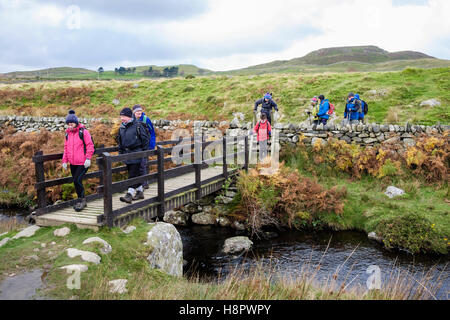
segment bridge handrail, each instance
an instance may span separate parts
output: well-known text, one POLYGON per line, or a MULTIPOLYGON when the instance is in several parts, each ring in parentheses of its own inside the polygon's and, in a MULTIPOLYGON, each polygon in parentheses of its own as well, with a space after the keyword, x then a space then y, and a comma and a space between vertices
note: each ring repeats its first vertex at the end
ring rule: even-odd
MULTIPOLYGON (((174 160, 174 157, 165 157, 165 153, 171 153, 174 147, 163 147, 172 144, 179 144, 183 139, 162 141, 157 143, 157 149, 117 155, 113 155, 109 153, 118 151, 118 147, 110 147, 106 148, 102 146, 96 150, 97 160, 99 170, 85 175, 85 179, 92 178, 99 178, 99 185, 97 189, 97 193, 87 196, 87 201, 104 198, 104 214, 98 216, 98 222, 105 222, 111 228, 115 218, 128 211, 138 209, 153 203, 158 203, 158 216, 162 216, 165 211, 165 200, 167 196, 171 196, 191 189, 195 189, 197 199, 201 198, 201 189, 205 182, 201 180, 201 170, 209 166, 205 160, 200 163, 181 165, 175 168, 164 169, 164 163, 174 160), (156 181, 158 188, 158 196, 141 201, 117 210, 113 210, 112 199, 113 194, 124 190, 132 185, 144 182, 146 179, 151 183, 156 181), (125 171, 127 166, 112 167, 113 163, 146 157, 156 156, 156 160, 149 161, 147 166, 157 165, 157 172, 150 173, 144 176, 113 182, 112 174, 125 171), (166 193, 164 191, 164 183, 165 179, 179 176, 190 172, 195 172, 195 183, 166 193)), ((72 182, 73 177, 67 177, 45 181, 44 173, 44 162, 62 159, 62 154, 43 155, 43 151, 38 151, 32 159, 35 164, 36 178, 35 188, 37 192, 38 208, 35 215, 40 215, 61 209, 75 204, 77 200, 71 200, 51 206, 46 206, 46 188, 72 182)), ((228 160, 245 153, 245 160, 244 169, 248 170, 248 137, 245 137, 245 152, 233 152, 227 155, 227 147, 240 141, 232 137, 222 137, 223 155, 213 159, 218 160, 222 159, 223 173, 205 181, 209 182, 220 177, 227 178, 230 173, 227 164, 228 160)), ((180 146, 194 148, 194 152, 184 153, 176 159, 191 159, 197 153, 202 154, 206 147, 219 140, 202 142, 198 141, 180 146)), ((194 141, 193 137, 189 141, 194 141)))

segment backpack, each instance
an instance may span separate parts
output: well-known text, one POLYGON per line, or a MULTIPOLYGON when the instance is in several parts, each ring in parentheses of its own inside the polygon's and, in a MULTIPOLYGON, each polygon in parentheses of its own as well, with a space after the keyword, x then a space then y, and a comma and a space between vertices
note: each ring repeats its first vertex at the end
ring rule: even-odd
POLYGON ((362 106, 361 100, 357 99, 355 99, 354 102, 355 107, 353 111, 354 112, 360 113, 361 111, 361 107, 362 109, 361 104, 362 106))
POLYGON ((327 113, 328 115, 332 115, 333 114, 335 110, 335 106, 330 102, 329 103, 329 109, 327 113))
MULTIPOLYGON (((258 133, 261 122, 262 121, 259 121, 256 128, 256 132, 258 133)), ((267 135, 270 136, 269 129, 269 125, 267 125, 267 135)), ((269 121, 267 120, 266 120, 267 122, 269 121)))
MULTIPOLYGON (((84 138, 84 128, 80 128, 79 131, 79 138, 82 140, 84 148, 84 153, 86 156, 86 144, 84 138)), ((95 144, 91 134, 91 140, 94 146, 94 154, 95 152, 95 144)), ((68 135, 66 131, 65 136, 66 142, 68 139, 68 135)))
POLYGON ((367 102, 366 102, 363 100, 361 100, 363 107, 362 107, 364 115, 366 115, 368 112, 368 106, 367 102))
POLYGON ((156 133, 156 132, 152 123, 151 119, 150 119, 144 114, 143 120, 142 123, 149 129, 150 139, 150 144, 151 144, 155 145, 156 133), (152 138, 151 131, 152 129, 155 134, 152 138), (150 125, 147 124, 147 118, 150 122, 150 125), (153 141, 152 139, 153 137, 153 141))

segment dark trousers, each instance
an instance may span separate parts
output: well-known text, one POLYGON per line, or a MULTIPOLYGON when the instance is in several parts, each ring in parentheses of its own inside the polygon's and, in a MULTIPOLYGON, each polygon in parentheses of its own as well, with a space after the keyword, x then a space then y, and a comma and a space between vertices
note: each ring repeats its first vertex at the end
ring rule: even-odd
POLYGON ((78 198, 84 198, 85 196, 85 192, 84 187, 82 183, 83 176, 85 175, 89 168, 85 168, 84 165, 70 165, 70 168, 74 183, 75 188, 78 198))
MULTIPOLYGON (((134 178, 139 176, 141 175, 140 172, 141 163, 137 163, 135 164, 126 164, 128 173, 128 179, 134 178)), ((130 186, 130 187, 135 189, 143 185, 140 183, 135 185, 130 186)))
POLYGON ((327 120, 329 119, 319 118, 321 119, 315 120, 314 119, 313 124, 316 125, 322 124, 325 125, 327 124, 327 120))
MULTIPOLYGON (((140 164, 140 175, 144 175, 148 174, 148 170, 147 166, 148 162, 148 158, 147 157, 143 157, 142 160, 140 164)), ((142 183, 143 186, 147 186, 148 185, 148 181, 147 180, 142 183)))

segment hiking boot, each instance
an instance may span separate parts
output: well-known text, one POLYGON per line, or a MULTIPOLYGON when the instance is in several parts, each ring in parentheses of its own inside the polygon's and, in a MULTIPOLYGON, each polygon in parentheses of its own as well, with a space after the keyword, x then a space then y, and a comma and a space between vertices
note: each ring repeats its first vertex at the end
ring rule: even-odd
POLYGON ((135 195, 132 199, 133 200, 137 200, 144 199, 144 193, 141 191, 137 191, 135 195))
POLYGON ((124 197, 120 197, 120 201, 125 202, 131 204, 133 199, 132 195, 129 193, 127 193, 124 197))
POLYGON ((143 185, 144 190, 145 189, 149 189, 149 185, 147 184, 145 185, 143 185))
POLYGON ((86 199, 84 198, 80 201, 82 202, 78 202, 75 206, 77 206, 73 209, 78 212, 83 210, 87 205, 86 199))

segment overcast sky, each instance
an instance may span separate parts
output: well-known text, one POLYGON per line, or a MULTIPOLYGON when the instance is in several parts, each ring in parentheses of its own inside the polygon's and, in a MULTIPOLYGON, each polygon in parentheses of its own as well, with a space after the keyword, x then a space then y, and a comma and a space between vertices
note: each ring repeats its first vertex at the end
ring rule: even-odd
POLYGON ((216 71, 229 70, 277 60, 285 60, 303 56, 311 51, 327 47, 361 45, 375 45, 389 51, 415 50, 443 59, 450 59, 450 0, 202 0, 129 0, 125 1, 105 0, 0 0, 0 72, 5 72, 66 66, 87 68, 95 70, 100 66, 110 70, 120 66, 193 64, 216 71))

